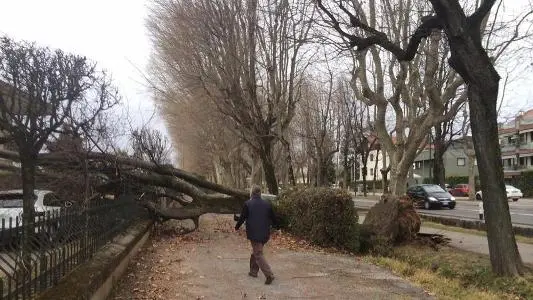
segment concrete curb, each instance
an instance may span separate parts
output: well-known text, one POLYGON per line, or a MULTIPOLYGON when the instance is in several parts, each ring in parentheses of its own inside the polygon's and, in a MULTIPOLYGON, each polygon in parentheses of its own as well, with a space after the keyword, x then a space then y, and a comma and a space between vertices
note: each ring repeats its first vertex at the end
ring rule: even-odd
MULTIPOLYGON (((486 231, 486 227, 484 222, 479 220, 470 220, 450 218, 437 216, 432 216, 420 214, 421 219, 448 226, 452 226, 459 227, 467 229, 475 229, 481 231, 486 231)), ((533 227, 513 226, 514 233, 521 236, 528 237, 533 237, 533 227)))
POLYGON ((114 285, 125 271, 131 259, 139 250, 149 238, 153 222, 149 221, 145 221, 131 226, 126 233, 121 235, 96 253, 91 260, 75 269, 61 280, 57 285, 49 289, 38 295, 35 299, 41 300, 52 299, 61 299, 68 300, 72 299, 97 300, 105 300, 110 294, 114 285))

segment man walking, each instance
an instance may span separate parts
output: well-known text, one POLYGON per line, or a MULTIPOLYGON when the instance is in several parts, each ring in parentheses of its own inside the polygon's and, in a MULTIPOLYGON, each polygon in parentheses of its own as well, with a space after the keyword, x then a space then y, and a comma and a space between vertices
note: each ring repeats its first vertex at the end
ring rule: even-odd
POLYGON ((261 188, 258 186, 253 186, 251 192, 251 199, 245 202, 239 219, 235 227, 236 232, 246 220, 246 229, 248 241, 250 240, 252 248, 252 253, 250 259, 250 269, 249 276, 257 277, 260 268, 266 278, 265 284, 271 284, 274 279, 273 273, 263 254, 263 247, 268 242, 270 235, 270 227, 276 223, 271 203, 261 198, 261 188))

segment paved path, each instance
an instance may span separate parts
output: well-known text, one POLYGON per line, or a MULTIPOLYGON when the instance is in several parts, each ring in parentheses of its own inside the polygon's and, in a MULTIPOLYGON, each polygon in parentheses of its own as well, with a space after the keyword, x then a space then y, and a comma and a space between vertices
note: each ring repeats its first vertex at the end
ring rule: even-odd
POLYGON ((286 244, 279 242, 283 239, 275 236, 266 248, 266 256, 276 276, 274 283, 270 286, 264 285, 264 277, 252 278, 248 276, 249 245, 242 230, 238 234, 231 231, 234 224, 231 216, 222 216, 206 215, 201 218, 200 231, 181 237, 173 236, 154 238, 151 245, 138 257, 133 260, 135 264, 119 287, 112 299, 277 299, 431 299, 423 290, 381 268, 361 262, 354 256, 319 252, 314 250, 290 250, 286 244))
MULTIPOLYGON (((420 232, 427 233, 435 233, 442 234, 447 237, 451 239, 450 244, 453 247, 464 250, 489 255, 487 236, 482 236, 438 229, 429 227, 421 227, 420 232)), ((533 245, 524 243, 517 243, 522 259, 524 263, 533 264, 533 245)))
MULTIPOLYGON (((441 234, 449 238, 450 238, 450 246, 463 250, 487 255, 489 254, 487 237, 478 235, 465 233, 422 226, 420 230, 421 233, 432 233, 441 234)), ((522 259, 524 263, 533 264, 533 245, 525 243, 517 243, 522 259)), ((365 214, 359 216, 359 223, 363 223, 365 218, 365 214)))

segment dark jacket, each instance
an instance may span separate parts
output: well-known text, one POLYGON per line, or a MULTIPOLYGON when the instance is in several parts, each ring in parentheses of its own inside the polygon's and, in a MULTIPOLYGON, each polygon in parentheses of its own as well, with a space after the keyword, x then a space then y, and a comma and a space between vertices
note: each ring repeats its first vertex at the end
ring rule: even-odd
POLYGON ((252 198, 245 202, 239 219, 235 227, 237 231, 246 220, 246 230, 248 239, 255 242, 266 243, 269 239, 271 226, 276 224, 275 216, 270 202, 262 199, 260 196, 253 195, 252 198))

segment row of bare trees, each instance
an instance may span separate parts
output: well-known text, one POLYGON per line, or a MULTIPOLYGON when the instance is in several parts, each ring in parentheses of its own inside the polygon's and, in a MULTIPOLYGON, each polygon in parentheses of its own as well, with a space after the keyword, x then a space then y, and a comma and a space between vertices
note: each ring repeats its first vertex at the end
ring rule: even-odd
POLYGON ((219 182, 240 186, 263 180, 271 193, 277 194, 279 182, 327 185, 332 158, 337 158, 342 168, 332 172, 350 182, 348 169, 356 161, 360 161, 364 181, 367 173, 366 161, 376 139, 389 160, 381 171, 385 178, 390 174, 390 191, 397 196, 406 192, 408 174, 419 151, 430 141, 435 147, 434 178, 439 183, 444 184, 442 156, 451 142, 465 129, 466 123, 456 120, 457 112, 469 112, 476 157, 480 168, 483 193, 491 196, 484 200, 489 230, 489 241, 494 269, 501 274, 521 274, 522 266, 511 231, 509 212, 505 199, 497 132, 498 77, 494 64, 521 47, 513 47, 529 37, 530 11, 524 11, 514 19, 504 19, 501 0, 494 10, 495 0, 471 1, 359 1, 261 0, 243 1, 215 0, 155 0, 148 23, 155 49, 152 77, 156 95, 185 164, 219 182))

